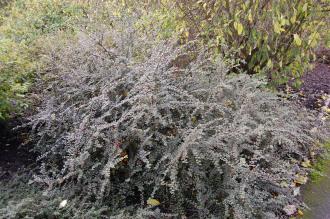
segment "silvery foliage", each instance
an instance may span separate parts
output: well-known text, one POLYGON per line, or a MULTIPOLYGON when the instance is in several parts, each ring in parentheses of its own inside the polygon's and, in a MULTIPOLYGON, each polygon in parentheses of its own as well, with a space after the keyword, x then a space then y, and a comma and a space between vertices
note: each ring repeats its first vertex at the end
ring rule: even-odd
POLYGON ((32 137, 36 142, 36 150, 40 152, 41 170, 34 180, 47 186, 45 193, 60 195, 70 201, 75 196, 76 207, 97 206, 109 206, 108 215, 119 218, 156 216, 166 218, 184 215, 193 218, 219 218, 232 217, 237 218, 276 217, 282 214, 283 205, 300 203, 293 194, 293 189, 290 185, 298 172, 301 174, 307 171, 298 167, 296 163, 306 158, 315 139, 311 131, 315 117, 302 109, 297 111, 292 104, 269 92, 264 87, 264 82, 246 75, 227 76, 227 69, 220 60, 215 61, 210 59, 206 52, 199 51, 193 42, 182 48, 177 45, 163 42, 154 47, 142 63, 134 63, 123 48, 113 49, 102 47, 97 35, 80 34, 78 42, 65 48, 52 65, 53 83, 45 94, 44 101, 37 114, 31 118, 32 137), (160 201, 160 205, 156 207, 147 205, 147 198, 154 198, 160 201), (194 57, 184 68, 179 57, 194 57), (288 186, 283 186, 284 181, 288 186))

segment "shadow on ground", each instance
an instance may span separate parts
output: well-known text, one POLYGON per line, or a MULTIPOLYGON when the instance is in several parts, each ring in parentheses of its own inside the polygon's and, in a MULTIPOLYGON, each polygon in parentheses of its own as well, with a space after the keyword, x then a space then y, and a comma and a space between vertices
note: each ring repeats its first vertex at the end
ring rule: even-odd
POLYGON ((3 121, 0 122, 0 180, 5 180, 9 178, 16 173, 27 167, 35 165, 37 155, 31 151, 31 144, 27 143, 28 141, 28 128, 22 128, 14 129, 18 126, 23 122, 19 119, 15 118, 5 122, 3 121))

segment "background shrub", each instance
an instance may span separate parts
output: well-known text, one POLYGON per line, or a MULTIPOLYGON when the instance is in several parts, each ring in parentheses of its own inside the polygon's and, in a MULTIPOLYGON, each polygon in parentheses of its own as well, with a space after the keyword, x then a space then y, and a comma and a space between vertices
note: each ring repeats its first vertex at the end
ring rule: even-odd
MULTIPOLYGON (((183 12, 181 19, 185 20, 188 28, 189 34, 197 35, 203 38, 213 46, 218 49, 220 53, 226 54, 229 48, 235 52, 234 57, 238 60, 240 69, 250 74, 265 72, 269 75, 272 84, 282 84, 287 83, 290 79, 299 79, 308 67, 309 63, 313 58, 313 48, 318 45, 320 37, 320 28, 326 24, 324 18, 328 16, 325 1, 299 0, 290 1, 278 0, 260 0, 238 1, 216 0, 206 0, 194 1, 178 0, 177 5, 183 12)), ((296 80, 297 87, 301 81, 296 80)))
POLYGON ((19 0, 15 1, 11 1, 6 7, 1 10, 0 25, 0 119, 6 118, 12 112, 25 107, 27 102, 24 95, 33 79, 36 71, 43 65, 39 62, 40 58, 40 53, 39 49, 43 46, 42 38, 49 34, 53 34, 59 31, 66 32, 74 32, 74 24, 77 19, 83 16, 83 9, 84 5, 73 1, 58 1, 48 0, 44 1, 34 0, 22 1, 19 0))

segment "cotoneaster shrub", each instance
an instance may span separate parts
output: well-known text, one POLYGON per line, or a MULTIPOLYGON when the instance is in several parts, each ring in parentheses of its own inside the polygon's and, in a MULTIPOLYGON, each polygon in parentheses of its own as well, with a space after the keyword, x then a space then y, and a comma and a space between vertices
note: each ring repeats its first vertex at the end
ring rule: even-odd
POLYGON ((131 37, 131 31, 118 33, 109 30, 106 34, 89 34, 80 33, 78 42, 67 46, 54 59, 49 68, 54 78, 46 93, 38 114, 31 118, 32 138, 36 143, 35 150, 41 153, 39 160, 41 167, 40 173, 35 176, 34 182, 44 186, 46 196, 67 199, 69 204, 64 213, 78 218, 92 211, 99 216, 119 218, 143 218, 150 216, 161 218, 176 218, 183 216, 194 218, 276 218, 282 216, 284 206, 291 204, 298 206, 303 204, 294 196, 292 182, 306 175, 307 169, 297 167, 298 163, 308 157, 314 143, 319 137, 311 131, 316 117, 304 110, 298 111, 292 104, 269 92, 264 87, 266 83, 247 75, 227 76, 228 71, 221 61, 210 59, 208 53, 201 50, 198 43, 191 42, 182 48, 174 43, 160 43, 151 47, 145 55, 144 61, 138 62, 126 52, 141 46, 135 40, 149 45, 150 41, 142 41, 136 37, 131 37), (107 47, 102 43, 105 35, 112 40, 114 47, 107 47), (159 200, 160 206, 150 205, 150 199, 159 200), (134 40, 128 44, 124 43, 127 37, 134 40))

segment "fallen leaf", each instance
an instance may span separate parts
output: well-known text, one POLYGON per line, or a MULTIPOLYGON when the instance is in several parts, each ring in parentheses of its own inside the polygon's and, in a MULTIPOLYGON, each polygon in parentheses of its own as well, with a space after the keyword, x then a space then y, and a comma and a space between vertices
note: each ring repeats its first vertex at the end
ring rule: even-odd
POLYGON ((306 168, 307 168, 311 167, 311 163, 310 160, 306 160, 302 162, 301 165, 302 166, 306 168))
POLYGON ((300 185, 306 184, 306 183, 308 179, 306 176, 301 175, 297 175, 297 178, 293 181, 297 184, 301 184, 300 185))
POLYGON ((192 116, 191 120, 194 125, 197 121, 197 118, 194 116, 192 116))
POLYGON ((147 200, 147 204, 152 206, 156 206, 160 205, 160 202, 156 199, 150 198, 147 200))
POLYGON ((299 209, 297 213, 298 213, 298 215, 302 217, 304 215, 303 211, 299 209))

